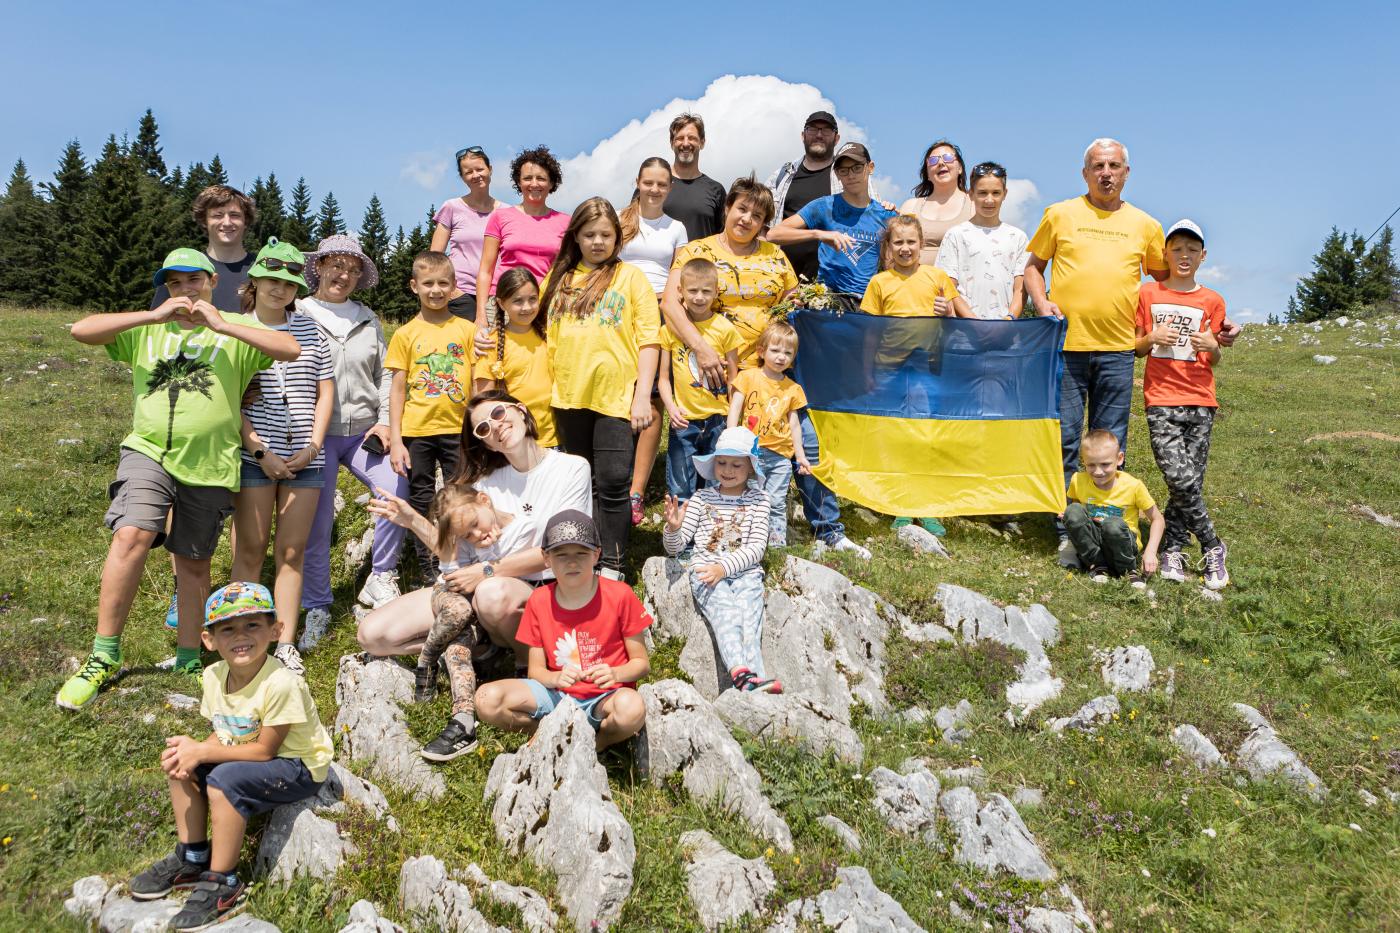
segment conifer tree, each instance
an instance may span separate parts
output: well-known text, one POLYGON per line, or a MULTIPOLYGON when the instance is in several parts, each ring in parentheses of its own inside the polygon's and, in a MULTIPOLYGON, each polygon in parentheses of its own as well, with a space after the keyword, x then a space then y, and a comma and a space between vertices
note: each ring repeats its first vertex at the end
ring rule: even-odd
POLYGON ((17 160, 4 195, 0 200, 0 299, 24 306, 39 305, 49 297, 55 261, 48 203, 38 196, 23 160, 17 160))
POLYGON ((1397 268, 1393 245, 1393 230, 1386 225, 1361 261, 1359 271, 1358 302, 1366 306, 1379 307, 1390 310, 1389 306, 1393 305, 1400 290, 1400 269, 1397 268))
MULTIPOLYGON (((75 138, 65 146, 53 181, 42 185, 48 194, 50 223, 55 239, 54 267, 70 270, 82 268, 82 259, 76 242, 83 218, 83 207, 90 181, 90 173, 79 143, 75 138)), ((85 291, 76 275, 55 276, 49 298, 64 305, 79 306, 85 304, 85 291)))
POLYGON ((333 192, 329 191, 321 203, 319 212, 317 216, 314 233, 317 240, 345 232, 345 224, 333 192))
POLYGON ((311 195, 304 176, 299 178, 292 191, 290 206, 283 225, 280 239, 293 244, 304 250, 315 247, 315 242, 312 237, 311 195))
POLYGON ((229 177, 223 166, 219 155, 215 154, 209 164, 208 171, 211 179, 207 184, 229 185, 229 177))
POLYGON ((151 295, 151 275, 161 259, 151 196, 154 187, 130 153, 119 146, 114 136, 109 138, 98 161, 94 164, 76 240, 80 261, 75 268, 65 270, 65 278, 70 274, 81 289, 80 304, 109 310, 146 307, 151 295))
MULTIPOLYGON (((382 205, 376 194, 372 194, 360 227, 359 237, 362 249, 373 261, 377 269, 383 270, 387 261, 391 245, 382 205)), ((383 293, 383 284, 381 276, 381 283, 369 293, 367 300, 371 307, 378 307, 378 300, 383 293)))
POLYGON ((1334 226, 1325 240, 1322 249, 1314 258, 1314 271, 1298 281, 1293 298, 1289 298, 1287 318, 1290 322, 1309 322, 1338 317, 1392 299, 1397 275, 1388 229, 1368 255, 1364 242, 1358 233, 1343 234, 1334 226))
POLYGON ((274 172, 270 173, 265 183, 258 179, 254 185, 254 191, 250 193, 256 210, 256 220, 249 230, 249 248, 254 251, 261 248, 269 238, 275 236, 281 239, 286 217, 281 188, 274 172))
POLYGON ((159 143, 159 132, 152 110, 148 108, 140 121, 137 139, 132 149, 132 154, 141 169, 153 179, 164 182, 166 177, 167 170, 159 143))
POLYGON ((386 262, 379 266, 381 288, 377 290, 381 304, 374 308, 382 314, 394 320, 406 320, 417 312, 417 302, 408 285, 412 272, 413 258, 420 252, 428 249, 431 239, 423 224, 418 224, 406 235, 400 226, 395 243, 386 262))

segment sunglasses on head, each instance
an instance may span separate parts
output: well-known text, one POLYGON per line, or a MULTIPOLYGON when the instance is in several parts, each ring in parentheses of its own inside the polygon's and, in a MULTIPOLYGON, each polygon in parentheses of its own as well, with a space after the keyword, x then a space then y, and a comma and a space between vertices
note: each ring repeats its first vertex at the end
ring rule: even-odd
POLYGON ((973 169, 971 176, 973 181, 983 177, 990 176, 1000 179, 1005 180, 1007 176, 1005 168, 998 166, 991 166, 979 165, 973 169))
POLYGON ((476 424, 472 430, 473 435, 479 439, 484 439, 489 436, 495 423, 504 421, 509 410, 519 406, 503 404, 498 404, 488 413, 487 418, 476 424))
POLYGON ((939 164, 940 162, 950 164, 959 161, 956 155, 948 153, 942 154, 931 154, 927 159, 927 164, 931 166, 939 164))
POLYGON ((267 257, 260 261, 260 264, 270 271, 274 271, 285 270, 294 275, 301 275, 305 267, 303 263, 286 261, 273 257, 267 257))
POLYGON ((485 156, 484 149, 479 146, 470 146, 459 150, 455 153, 455 160, 458 162, 467 155, 472 155, 485 156))

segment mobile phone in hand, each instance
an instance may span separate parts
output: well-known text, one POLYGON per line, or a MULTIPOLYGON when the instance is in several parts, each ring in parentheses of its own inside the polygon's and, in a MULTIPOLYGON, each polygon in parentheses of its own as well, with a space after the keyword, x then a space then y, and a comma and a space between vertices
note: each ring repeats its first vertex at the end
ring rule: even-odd
POLYGON ((361 446, 363 450, 378 456, 384 456, 387 451, 381 439, 376 435, 367 435, 361 446))

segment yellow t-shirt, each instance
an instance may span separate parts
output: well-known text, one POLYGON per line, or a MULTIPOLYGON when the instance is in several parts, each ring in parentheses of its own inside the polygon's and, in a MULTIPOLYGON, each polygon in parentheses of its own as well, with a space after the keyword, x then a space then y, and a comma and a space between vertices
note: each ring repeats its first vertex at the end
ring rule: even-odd
POLYGON ((740 370, 734 381, 733 392, 743 394, 744 400, 741 416, 740 425, 747 428, 757 436, 761 447, 790 458, 795 452, 793 439, 791 435, 789 413, 806 407, 807 401, 803 388, 786 375, 780 382, 765 375, 760 368, 740 370))
POLYGON ((1139 527, 1140 514, 1155 508, 1155 502, 1147 488, 1140 480, 1123 471, 1116 473, 1114 485, 1108 490, 1099 489, 1089 474, 1083 471, 1074 473, 1066 495, 1068 500, 1082 503, 1091 516, 1096 518, 1121 517, 1132 531, 1137 541, 1138 549, 1142 548, 1142 539, 1139 527))
MULTIPOLYGON (((558 445, 552 416, 551 403, 553 382, 551 374, 546 342, 533 328, 520 335, 506 328, 502 366, 505 389, 527 407, 536 421, 539 445, 545 447, 553 447, 558 445)), ((493 352, 477 360, 474 371, 474 379, 494 379, 493 368, 498 360, 493 352)))
POLYGON ((429 323, 419 315, 398 329, 391 338, 384 364, 386 368, 406 372, 407 392, 401 423, 401 434, 407 438, 461 433, 466 403, 471 396, 472 346, 477 327, 471 322, 455 317, 438 324, 429 323))
POLYGON ((277 757, 302 760, 316 782, 324 780, 334 753, 331 737, 320 721, 315 703, 304 680, 286 669, 279 660, 269 655, 253 680, 236 693, 228 693, 225 688, 229 667, 226 661, 216 662, 204 670, 201 715, 210 720, 220 745, 231 746, 245 744, 256 740, 263 726, 291 725, 277 753, 277 757))
POLYGON ((1137 294, 1144 272, 1165 270, 1163 227, 1151 216, 1126 202, 1115 212, 1097 210, 1085 195, 1050 205, 1029 244, 1029 251, 1042 260, 1052 261, 1049 299, 1059 306, 1068 323, 1065 351, 1120 351, 1133 349, 1137 294))
POLYGON ((906 276, 892 269, 880 272, 870 280, 860 306, 861 311, 875 315, 902 317, 935 316, 934 302, 939 296, 951 300, 959 296, 955 283, 944 270, 928 265, 920 265, 914 273, 906 276))
MULTIPOLYGON (((552 405, 562 409, 588 409, 606 416, 630 418, 634 389, 638 377, 640 349, 647 346, 659 346, 660 313, 656 296, 643 272, 630 264, 620 262, 607 289, 592 309, 578 316, 563 310, 568 304, 565 288, 581 289, 588 273, 580 266, 573 271, 570 283, 554 297, 549 310, 547 349, 553 380, 552 405)), ((542 293, 548 289, 549 277, 541 285, 542 293)))
POLYGON ((798 286, 798 279, 789 261, 780 248, 767 241, 758 241, 758 248, 750 255, 738 256, 725 249, 721 242, 721 235, 717 235, 693 241, 677 251, 672 269, 681 269, 690 259, 703 258, 715 263, 719 270, 719 296, 722 312, 738 329, 743 342, 738 354, 740 368, 750 368, 759 366, 756 350, 758 339, 771 320, 770 310, 784 295, 798 286))
MULTIPOLYGON (((671 387, 676 403, 688 420, 702 419, 714 414, 727 415, 729 410, 727 389, 717 394, 704 386, 694 352, 688 349, 682 341, 671 333, 669 328, 663 327, 661 334, 661 347, 670 363, 671 387)), ((743 345, 743 340, 734 324, 720 314, 714 314, 707 321, 693 323, 704 341, 724 359, 730 351, 739 351, 743 345)))

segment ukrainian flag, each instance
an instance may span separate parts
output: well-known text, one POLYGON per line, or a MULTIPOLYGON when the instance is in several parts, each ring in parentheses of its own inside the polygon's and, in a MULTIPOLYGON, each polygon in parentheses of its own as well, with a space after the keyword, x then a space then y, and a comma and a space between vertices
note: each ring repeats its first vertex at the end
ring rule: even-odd
POLYGON ((1063 512, 1065 505, 1059 422, 1059 390, 1065 322, 1056 318, 998 321, 933 317, 895 317, 800 309, 791 319, 801 338, 793 377, 803 386, 822 453, 813 474, 838 495, 889 515, 938 516, 1063 512))

